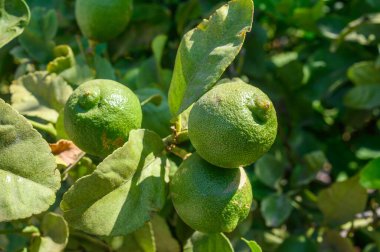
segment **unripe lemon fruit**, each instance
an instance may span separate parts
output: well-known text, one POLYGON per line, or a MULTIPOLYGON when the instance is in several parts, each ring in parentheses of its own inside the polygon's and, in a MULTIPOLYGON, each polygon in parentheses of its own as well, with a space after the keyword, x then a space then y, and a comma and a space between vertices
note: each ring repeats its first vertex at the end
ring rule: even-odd
POLYGON ((218 85, 201 97, 194 105, 189 116, 189 137, 198 154, 207 161, 217 166, 225 168, 234 168, 249 165, 253 163, 269 150, 275 140, 277 132, 277 119, 275 109, 271 101, 266 94, 259 89, 240 80, 236 80, 218 85))
POLYGON ((89 39, 100 42, 104 42, 114 38, 123 32, 130 20, 132 15, 133 0, 77 0, 76 2, 75 11, 76 19, 82 33, 89 39))
POLYGON ((205 233, 232 232, 240 222, 248 216, 252 202, 252 190, 251 185, 246 173, 243 168, 233 169, 221 169, 210 164, 204 160, 196 153, 194 153, 182 163, 171 181, 170 187, 173 204, 178 214, 184 222, 192 228, 205 233))
POLYGON ((78 87, 69 98, 65 106, 64 113, 64 123, 65 129, 70 139, 80 148, 84 151, 90 154, 101 157, 106 157, 116 149, 122 146, 128 139, 130 130, 140 128, 142 121, 142 112, 139 100, 135 94, 127 87, 117 82, 109 80, 100 80, 88 81, 78 87))

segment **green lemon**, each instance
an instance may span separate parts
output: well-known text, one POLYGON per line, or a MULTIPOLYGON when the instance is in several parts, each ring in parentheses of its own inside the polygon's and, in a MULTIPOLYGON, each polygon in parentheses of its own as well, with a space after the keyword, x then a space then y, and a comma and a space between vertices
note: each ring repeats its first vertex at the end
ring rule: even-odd
POLYGON ((132 10, 133 0, 77 0, 75 10, 76 19, 80 28, 80 29, 85 36, 92 40, 100 42, 104 42, 114 38, 120 34, 126 27, 132 15, 132 10))
POLYGON ((90 154, 101 157, 105 157, 124 144, 128 139, 130 130, 140 128, 142 121, 142 112, 139 100, 135 94, 130 89, 123 85, 114 81, 98 79, 90 81, 83 84, 78 87, 69 98, 65 106, 64 113, 64 124, 66 132, 72 141, 81 149, 90 154))
POLYGON ((234 230, 238 224, 248 216, 252 202, 252 190, 251 185, 246 173, 243 168, 233 169, 221 169, 204 161, 196 152, 182 163, 171 181, 170 189, 174 206, 178 214, 184 222, 194 229, 206 233, 230 232, 234 230))
POLYGON ((194 105, 189 116, 189 138, 200 156, 209 162, 217 166, 225 168, 234 168, 251 164, 257 160, 270 149, 276 137, 277 131, 277 119, 275 109, 271 101, 266 94, 259 89, 243 82, 240 79, 218 85, 201 97, 194 105))

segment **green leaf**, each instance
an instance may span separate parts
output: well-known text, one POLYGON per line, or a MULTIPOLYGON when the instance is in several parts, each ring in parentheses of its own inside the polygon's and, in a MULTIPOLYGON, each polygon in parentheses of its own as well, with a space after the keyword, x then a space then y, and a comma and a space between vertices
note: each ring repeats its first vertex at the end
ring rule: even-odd
POLYGON ((110 242, 113 251, 120 252, 128 251, 139 252, 155 252, 156 250, 155 243, 155 239, 153 235, 152 225, 151 222, 147 222, 140 228, 132 233, 125 236, 120 236, 111 238, 110 242))
POLYGON ((152 212, 156 212, 162 208, 166 198, 165 182, 166 176, 167 160, 162 156, 164 149, 164 145, 161 139, 156 133, 146 130, 132 130, 127 143, 105 159, 92 174, 79 179, 65 194, 61 203, 61 208, 64 212, 64 216, 71 226, 89 233, 99 235, 126 235, 142 227, 144 223, 150 220, 152 212))
POLYGON ((127 245, 127 247, 123 247, 124 251, 136 251, 136 250, 129 247, 131 242, 127 240, 130 239, 136 243, 134 246, 136 246, 144 252, 155 252, 156 250, 155 241, 153 233, 152 224, 148 222, 144 224, 144 226, 135 231, 133 234, 129 235, 129 237, 126 237, 125 245, 127 245))
POLYGON ((173 75, 169 91, 169 104, 172 115, 177 115, 184 111, 193 103, 197 100, 215 84, 221 76, 225 70, 231 63, 239 52, 245 39, 245 34, 251 30, 254 9, 252 0, 236 0, 228 3, 220 8, 211 16, 209 20, 205 20, 194 29, 185 34, 179 46, 177 53, 173 75))
POLYGON ((163 54, 168 38, 166 35, 157 35, 159 36, 155 37, 152 43, 152 49, 153 53, 157 66, 157 68, 161 68, 161 63, 163 54))
POLYGON ((360 62, 355 64, 350 67, 347 73, 349 79, 356 85, 368 85, 375 84, 380 85, 380 68, 376 67, 375 62, 371 61, 363 61, 365 62, 360 62))
POLYGON ((152 223, 153 231, 155 239, 157 251, 160 252, 179 252, 180 250, 180 246, 177 240, 172 236, 171 231, 165 219, 160 216, 156 214, 151 221, 152 223))
POLYGON ((275 252, 288 252, 292 251, 301 252, 317 252, 317 248, 316 244, 314 244, 312 240, 304 236, 295 236, 293 235, 284 240, 284 241, 278 248, 275 252))
POLYGON ((185 246, 184 248, 184 252, 216 252, 214 251, 223 252, 233 252, 234 250, 230 242, 226 236, 222 233, 207 234, 196 231, 192 236, 189 241, 185 246))
POLYGON ((380 189, 380 157, 369 162, 363 169, 360 174, 360 184, 364 187, 368 189, 380 189))
POLYGON ((285 171, 284 166, 281 162, 276 159, 273 155, 267 154, 258 160, 255 165, 255 173, 257 177, 261 182, 270 187, 275 188, 273 189, 279 188, 280 184, 279 184, 283 176, 285 171))
POLYGON ((355 252, 356 250, 350 240, 346 238, 343 238, 339 233, 339 232, 333 230, 329 230, 324 234, 322 243, 320 246, 320 250, 318 251, 324 251, 345 252, 355 252))
POLYGON ((30 23, 23 33, 19 38, 20 43, 21 45, 33 59, 40 63, 47 63, 48 61, 53 59, 55 43, 53 41, 58 29, 58 23, 57 16, 54 10, 47 10, 43 8, 36 8, 32 10, 32 17, 30 23))
POLYGON ((277 227, 286 221, 288 217, 289 217, 293 209, 290 198, 289 197, 285 195, 280 195, 274 194, 265 198, 261 203, 261 207, 260 209, 263 216, 265 220, 266 225, 270 227, 277 227))
POLYGON ((30 12, 29 8, 27 4, 24 0, 0 0, 0 48, 1 48, 23 32, 24 28, 28 25, 30 18, 30 12))
POLYGON ((76 87, 85 82, 91 80, 95 78, 95 71, 92 70, 89 66, 85 65, 78 65, 78 64, 74 66, 61 72, 60 75, 63 79, 73 86, 76 87))
POLYGON ((291 176, 291 184, 295 186, 300 186, 305 185, 309 183, 314 179, 317 174, 328 162, 328 161, 325 155, 322 151, 318 150, 319 151, 313 151, 304 155, 304 157, 303 157, 305 165, 297 165, 294 170, 291 176))
POLYGON ((35 72, 24 76, 13 82, 11 86, 12 100, 12 106, 23 115, 27 116, 36 117, 55 123, 58 117, 58 112, 62 109, 73 90, 61 77, 54 74, 49 74, 46 72, 35 72))
POLYGON ((64 250, 68 241, 69 233, 69 229, 67 223, 62 216, 54 213, 48 213, 43 218, 40 230, 42 236, 38 237, 33 240, 31 245, 30 252, 60 252, 64 250))
MULTIPOLYGON (((376 138, 372 138, 372 139, 373 140, 368 142, 369 143, 362 146, 359 146, 355 154, 358 159, 367 160, 374 159, 380 157, 380 147, 375 145, 372 146, 370 145, 372 141, 373 141, 373 142, 378 143, 377 139, 376 138)), ((379 144, 376 145, 380 145, 380 142, 379 144)))
POLYGON ((251 251, 252 252, 262 252, 262 250, 260 246, 259 246, 257 242, 253 241, 245 240, 247 239, 242 238, 243 241, 250 247, 251 251))
POLYGON ((59 113, 56 124, 55 123, 55 127, 57 134, 57 140, 65 139, 68 140, 70 139, 67 134, 64 125, 64 109, 61 109, 59 112, 59 113))
POLYGON ((329 188, 323 190, 319 193, 317 201, 318 206, 322 212, 324 216, 325 222, 331 226, 336 226, 341 225, 353 219, 355 215, 365 210, 367 199, 368 197, 366 189, 362 187, 359 183, 359 178, 360 177, 356 176, 342 182, 338 182, 334 184, 329 188))
POLYGON ((380 85, 361 85, 353 88, 348 91, 344 98, 344 104, 348 107, 356 109, 372 109, 377 107, 380 106, 380 85))
POLYGON ((24 218, 45 211, 55 200, 55 194, 60 186, 60 176, 59 172, 56 168, 55 158, 51 153, 48 145, 37 131, 32 128, 25 118, 20 115, 10 106, 0 99, 0 197, 0 222, 24 218))
POLYGON ((105 79, 116 80, 115 71, 113 68, 112 64, 106 59, 99 56, 100 55, 95 55, 94 59, 94 63, 96 72, 96 78, 99 79, 105 79))
POLYGON ((276 69, 277 73, 277 76, 281 82, 283 84, 290 90, 294 90, 300 88, 303 84, 304 74, 303 69, 303 65, 300 61, 296 60, 294 60, 276 69))
POLYGON ((161 66, 162 59, 164 52, 165 46, 167 42, 168 38, 166 35, 160 35, 156 37, 155 38, 152 43, 152 49, 154 57, 156 64, 156 68, 154 72, 156 72, 157 77, 158 85, 161 89, 166 91, 169 87, 171 78, 172 78, 172 70, 167 69, 163 69, 162 64, 161 66))
POLYGON ((304 155, 304 160, 307 167, 309 167, 310 170, 314 171, 318 171, 322 169, 328 161, 323 151, 317 150, 318 151, 313 151, 304 155))
POLYGON ((333 52, 345 41, 351 41, 356 42, 363 45, 368 45, 374 43, 374 44, 379 43, 380 39, 379 27, 380 23, 380 13, 373 13, 369 14, 366 14, 357 19, 354 20, 347 24, 347 26, 343 29, 338 37, 334 42, 332 46, 333 52))
POLYGON ((47 71, 50 73, 56 73, 58 74, 67 69, 70 68, 75 65, 75 58, 72 49, 67 45, 59 45, 61 46, 56 46, 54 49, 54 54, 56 58, 47 65, 47 71))
POLYGON ((315 31, 317 28, 317 21, 324 16, 325 12, 325 4, 324 0, 319 0, 313 7, 307 8, 296 8, 294 11, 293 16, 291 19, 292 24, 295 24, 301 28, 308 30, 315 31))
POLYGON ((148 50, 151 45, 151 43, 156 36, 162 34, 167 34, 172 26, 172 13, 168 6, 158 2, 152 3, 135 1, 132 20, 124 34, 126 35, 116 44, 117 51, 112 58, 124 57, 124 55, 128 55, 132 52, 138 52, 142 50, 148 50))
POLYGON ((189 23, 193 25, 194 20, 201 16, 202 12, 201 6, 199 0, 189 0, 187 1, 179 4, 175 17, 176 23, 177 33, 181 35, 184 33, 189 26, 189 23))
POLYGON ((147 222, 143 227, 128 235, 120 237, 111 238, 110 244, 111 244, 113 251, 123 252, 127 251, 140 252, 151 252, 155 251, 160 252, 180 252, 180 247, 177 241, 172 237, 171 232, 167 224, 165 219, 156 214, 155 214, 150 222, 147 222))
POLYGON ((171 133, 171 127, 170 119, 171 121, 171 116, 168 105, 166 96, 163 92, 157 89, 150 88, 148 89, 142 89, 136 90, 136 93, 143 102, 150 98, 155 97, 155 101, 147 103, 142 107, 143 115, 142 128, 149 129, 157 133, 162 137, 165 137, 171 133))

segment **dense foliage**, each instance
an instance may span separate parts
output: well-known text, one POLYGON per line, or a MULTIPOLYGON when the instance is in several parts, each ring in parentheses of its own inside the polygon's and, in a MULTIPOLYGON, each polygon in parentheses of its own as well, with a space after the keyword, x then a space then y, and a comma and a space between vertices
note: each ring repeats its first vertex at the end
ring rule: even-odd
MULTIPOLYGON (((260 251, 259 244, 263 251, 366 251, 380 251, 380 0, 256 0, 253 27, 245 37, 220 36, 220 30, 225 29, 232 34, 250 30, 250 13, 231 8, 230 13, 224 13, 233 23, 215 21, 209 33, 201 34, 204 22, 191 37, 188 32, 226 3, 218 0, 134 0, 132 17, 126 29, 116 38, 104 43, 95 43, 82 36, 75 19, 75 0, 0 0, 0 251, 182 251, 260 251), (277 111, 278 123, 277 139, 269 152, 252 165, 245 169, 251 182, 254 201, 249 216, 230 234, 205 234, 192 230, 176 215, 168 190, 168 183, 183 159, 194 150, 186 135, 188 107, 221 78, 239 78, 260 88, 271 98, 277 111), (80 84, 93 79, 114 79, 132 89, 141 101, 143 113, 142 130, 131 130, 128 142, 104 160, 84 153, 69 141, 63 126, 63 109, 69 96, 80 84), (206 58, 218 45, 227 51, 218 51, 226 61, 206 58), (192 42, 201 46, 188 56, 187 46, 192 42), (184 68, 190 79, 183 79, 179 67, 184 68), (184 60, 181 66, 175 65, 176 56, 184 60), (180 85, 170 87, 172 79, 180 85), (31 124, 39 133, 31 130, 31 124), (182 113, 177 119, 172 116, 182 113)), ((248 4, 249 0, 235 0, 230 3, 248 4)))

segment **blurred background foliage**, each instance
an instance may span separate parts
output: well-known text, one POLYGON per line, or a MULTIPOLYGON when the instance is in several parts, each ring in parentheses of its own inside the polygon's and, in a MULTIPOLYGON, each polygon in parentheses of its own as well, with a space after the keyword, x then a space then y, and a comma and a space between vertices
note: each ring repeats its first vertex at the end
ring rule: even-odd
MULTIPOLYGON (((231 66, 226 70, 225 77, 240 77, 267 92, 277 107, 279 123, 278 137, 271 151, 248 169, 253 188, 255 202, 250 215, 229 237, 237 252, 250 250, 240 238, 257 241, 264 251, 363 251, 367 252, 380 251, 380 96, 380 0, 255 0, 254 28, 247 36, 243 49, 231 66)), ((171 133, 167 94, 177 49, 182 36, 225 2, 214 0, 143 0, 135 1, 132 21, 122 35, 106 44, 99 44, 94 48, 96 56, 90 61, 87 56, 92 47, 80 33, 75 21, 73 0, 26 0, 32 11, 31 22, 20 37, 0 49, 0 97, 21 110, 51 143, 65 137, 62 127, 60 97, 65 96, 65 91, 93 78, 104 78, 117 80, 134 90, 142 100, 153 95, 162 96, 162 103, 150 103, 144 106, 144 128, 152 129, 164 137, 171 133), (59 76, 68 83, 68 87, 53 88, 57 99, 52 98, 50 93, 32 88, 38 76, 24 77, 30 73, 46 70, 59 76), (50 108, 49 113, 31 108, 22 98, 26 91, 42 104, 50 108)), ((145 251, 135 233, 125 238, 105 239, 93 237, 74 231, 70 237, 66 251, 145 251), (126 246, 123 241, 129 244, 137 244, 135 248, 126 246)), ((191 234, 191 230, 175 216, 172 206, 168 205, 153 223, 161 237, 155 237, 164 251, 175 251, 191 234)), ((23 235, 0 236, 0 247, 13 252, 29 242, 23 235)), ((71 181, 92 171, 97 160, 85 157, 71 174, 71 181)), ((16 222, 0 225, 18 227, 23 224, 16 222)), ((53 84, 46 80, 46 87, 52 88, 53 84)), ((70 184, 69 180, 64 186, 63 192, 70 184)))

